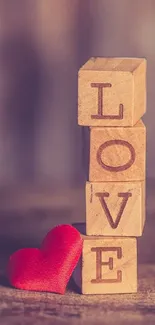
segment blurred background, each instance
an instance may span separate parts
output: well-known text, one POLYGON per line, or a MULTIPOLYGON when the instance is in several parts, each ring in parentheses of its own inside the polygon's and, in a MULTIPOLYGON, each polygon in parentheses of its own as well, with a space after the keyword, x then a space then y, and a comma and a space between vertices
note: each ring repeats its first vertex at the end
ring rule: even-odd
POLYGON ((147 79, 147 113, 144 118, 147 129, 147 192, 148 220, 144 236, 141 241, 142 261, 153 261, 151 250, 155 245, 153 231, 155 225, 153 196, 155 187, 154 112, 155 95, 154 84, 155 58, 155 1, 151 0, 52 0, 0 0, 0 185, 0 201, 1 241, 6 243, 8 238, 20 246, 25 244, 26 240, 36 239, 35 244, 39 243, 41 238, 51 225, 61 222, 83 221, 85 217, 84 183, 86 179, 85 157, 87 148, 83 146, 85 138, 88 145, 88 138, 87 129, 77 126, 77 72, 80 66, 91 56, 111 56, 146 57, 148 62, 147 79), (146 247, 146 241, 149 236, 149 246, 146 247), (149 231, 149 221, 151 226, 152 236, 149 231))

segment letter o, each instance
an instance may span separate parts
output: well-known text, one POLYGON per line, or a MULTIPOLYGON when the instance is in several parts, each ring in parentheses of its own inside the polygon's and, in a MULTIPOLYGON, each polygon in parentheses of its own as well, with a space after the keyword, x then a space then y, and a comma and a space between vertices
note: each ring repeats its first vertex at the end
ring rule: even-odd
POLYGON ((117 172, 124 171, 131 167, 135 160, 136 154, 135 155, 135 150, 132 145, 128 142, 124 140, 110 140, 108 141, 107 141, 100 146, 97 152, 97 160, 99 164, 103 168, 108 171, 113 172, 117 172), (103 150, 112 145, 118 145, 125 146, 129 149, 130 153, 131 156, 129 160, 126 164, 119 166, 113 166, 107 165, 103 162, 101 158, 101 153, 102 155, 103 150))

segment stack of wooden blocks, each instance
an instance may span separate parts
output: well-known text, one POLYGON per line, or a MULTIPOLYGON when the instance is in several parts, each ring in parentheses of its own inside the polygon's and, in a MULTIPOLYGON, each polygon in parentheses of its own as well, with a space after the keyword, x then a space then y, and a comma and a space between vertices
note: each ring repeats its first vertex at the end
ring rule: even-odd
POLYGON ((137 58, 92 58, 79 69, 78 104, 78 124, 84 126, 90 126, 90 151, 89 180, 86 184, 86 236, 83 236, 84 240, 82 258, 82 294, 127 293, 132 293, 137 291, 137 237, 142 236, 145 220, 145 167, 146 145, 146 130, 141 118, 144 114, 146 110, 146 60, 137 58))

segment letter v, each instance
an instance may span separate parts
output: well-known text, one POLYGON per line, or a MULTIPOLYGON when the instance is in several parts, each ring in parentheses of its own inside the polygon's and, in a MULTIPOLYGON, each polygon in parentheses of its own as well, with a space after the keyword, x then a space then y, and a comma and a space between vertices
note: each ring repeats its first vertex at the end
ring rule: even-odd
POLYGON ((115 229, 117 228, 120 221, 121 217, 123 213, 128 200, 132 195, 130 192, 122 193, 118 193, 118 197, 122 197, 122 203, 121 203, 119 211, 116 218, 115 222, 114 222, 110 212, 105 201, 105 197, 109 197, 111 195, 107 192, 103 192, 105 193, 96 193, 96 196, 100 198, 99 199, 101 203, 103 209, 105 213, 109 223, 112 228, 115 229))

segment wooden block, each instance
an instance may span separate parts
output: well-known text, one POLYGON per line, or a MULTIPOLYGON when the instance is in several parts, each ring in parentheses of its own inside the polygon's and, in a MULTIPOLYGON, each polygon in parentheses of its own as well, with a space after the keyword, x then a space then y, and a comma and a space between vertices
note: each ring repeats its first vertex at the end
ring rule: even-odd
POLYGON ((83 249, 81 261, 78 264, 73 274, 73 278, 83 294, 103 294, 126 293, 133 293, 137 292, 137 242, 136 238, 122 237, 93 237, 83 236, 84 243, 83 244, 83 249))
POLYGON ((146 145, 146 130, 144 125, 141 120, 133 127, 107 127, 103 128, 97 127, 92 127, 90 130, 90 159, 89 180, 93 182, 122 181, 130 181, 145 180, 145 167, 146 145))
POLYGON ((145 181, 138 181, 134 182, 100 182, 96 183, 86 182, 86 231, 87 235, 122 236, 141 236, 143 231, 145 220, 145 198, 144 194, 145 190, 145 181))
POLYGON ((78 86, 78 124, 88 126, 134 126, 144 114, 146 110, 146 60, 138 58, 91 58, 87 63, 83 65, 79 71, 78 86))

